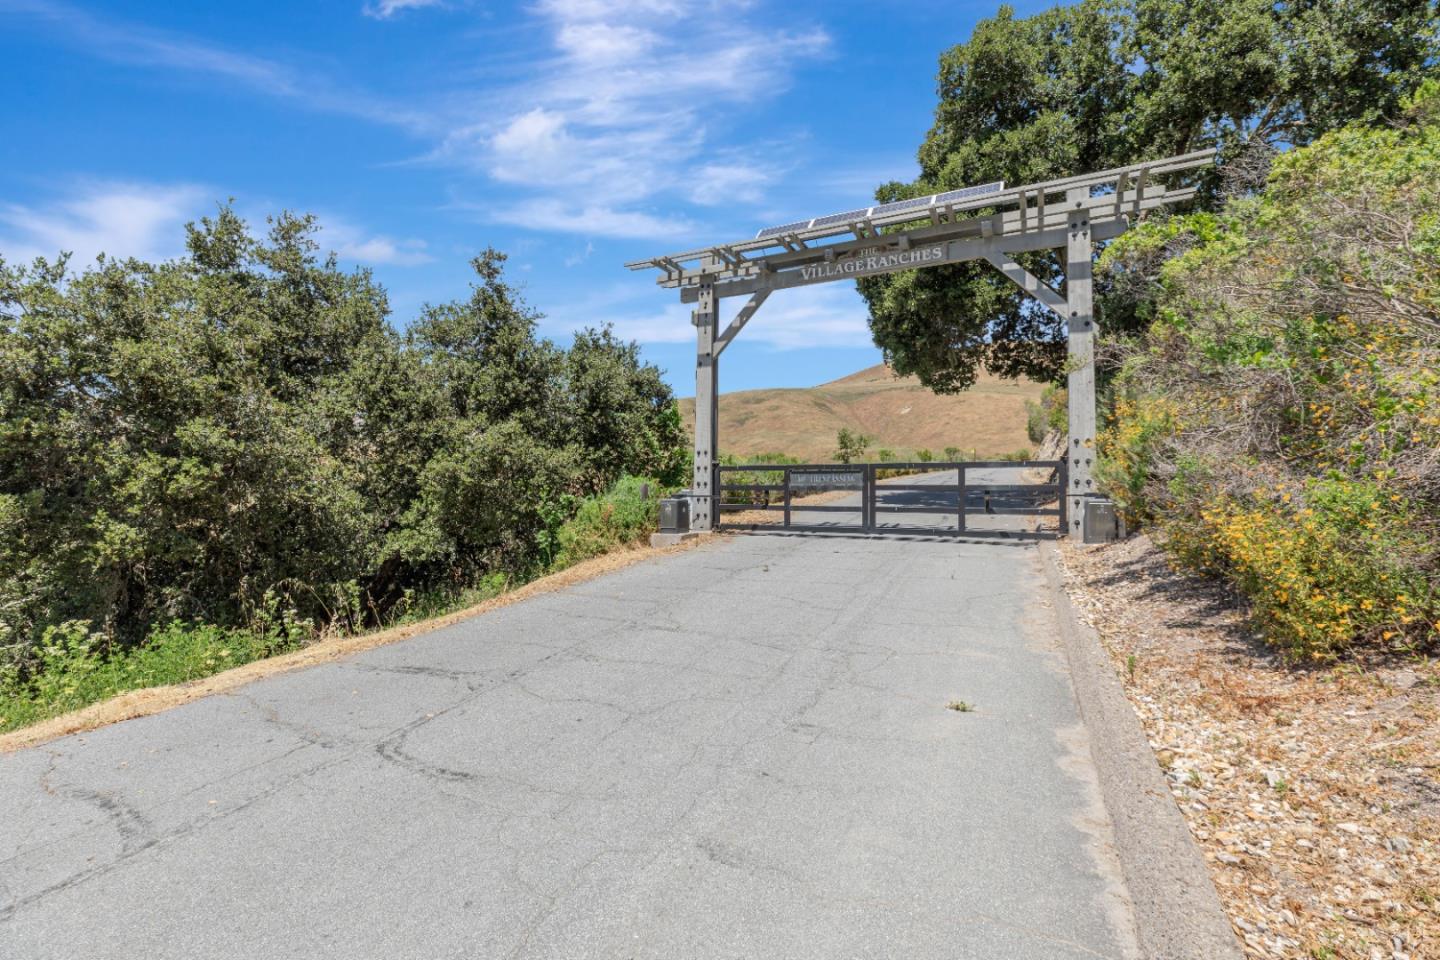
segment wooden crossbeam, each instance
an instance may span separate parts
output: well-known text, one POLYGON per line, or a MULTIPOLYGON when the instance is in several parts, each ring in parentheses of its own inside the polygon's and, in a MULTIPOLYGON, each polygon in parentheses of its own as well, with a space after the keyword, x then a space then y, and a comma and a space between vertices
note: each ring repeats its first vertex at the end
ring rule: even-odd
MULTIPOLYGON (((915 242, 911 250, 939 246, 943 251, 938 258, 917 264, 922 267, 984 259, 990 250, 1008 253, 1060 248, 1067 244, 1068 226, 1062 225, 1024 235, 962 238, 934 243, 915 242)), ((763 289, 771 291, 862 276, 874 275, 914 268, 910 262, 837 275, 831 271, 809 271, 799 268, 779 269, 716 282, 713 286, 717 298, 726 298, 751 295, 763 289)), ((1126 230, 1125 220, 1118 219, 1091 226, 1093 239, 1099 241, 1113 238, 1126 230)), ((687 286, 679 289, 681 302, 692 303, 697 301, 699 287, 687 286)), ((839 262, 840 257, 823 263, 839 262)))
POLYGON ((1029 272, 1016 262, 1009 253, 991 250, 985 253, 985 259, 1028 294, 1037 299, 1063 320, 1067 317, 1067 302, 1059 293, 1029 272))
POLYGON ((718 357, 728 346, 755 314, 768 297, 771 291, 767 289, 760 289, 754 293, 727 327, 716 339, 713 355, 718 357))

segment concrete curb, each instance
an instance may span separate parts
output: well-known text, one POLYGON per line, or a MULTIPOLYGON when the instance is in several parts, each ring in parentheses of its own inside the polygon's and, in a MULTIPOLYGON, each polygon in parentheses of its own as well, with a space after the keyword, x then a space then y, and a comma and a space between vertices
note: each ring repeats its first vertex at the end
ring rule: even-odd
POLYGON ((1111 817, 1118 856, 1132 901, 1136 930, 1143 956, 1149 960, 1242 960, 1243 954, 1221 905, 1207 867, 1169 790, 1149 743, 1096 632, 1077 617, 1063 583, 1056 546, 1042 544, 1046 576, 1054 596, 1062 643, 1071 673, 1081 718, 1088 730, 1105 805, 1111 817))
POLYGON ((699 531, 687 531, 685 532, 656 532, 651 534, 649 543, 652 548, 668 548, 699 539, 703 533, 699 531))

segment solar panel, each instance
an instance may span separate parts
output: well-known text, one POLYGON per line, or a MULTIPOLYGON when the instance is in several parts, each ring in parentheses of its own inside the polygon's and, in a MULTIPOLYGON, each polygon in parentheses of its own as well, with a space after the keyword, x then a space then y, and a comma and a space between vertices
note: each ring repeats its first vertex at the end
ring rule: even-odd
POLYGON ((757 233, 757 239, 762 239, 766 237, 783 235, 807 228, 812 221, 806 220, 765 229, 757 233))
POLYGON ((913 208, 929 206, 937 198, 930 196, 887 203, 874 208, 874 214, 897 212, 913 208))
POLYGON ((871 208, 866 208, 827 216, 812 220, 811 227, 821 227, 843 223, 847 224, 869 216, 871 208))
POLYGON ((871 210, 871 216, 879 216, 923 207, 940 206, 1004 190, 1004 182, 994 182, 978 186, 963 188, 929 196, 887 203, 871 210))
POLYGON ((757 232, 756 240, 780 236, 805 230, 850 223, 879 216, 952 203, 1002 191, 1004 187, 1004 182, 994 182, 986 184, 959 189, 928 196, 892 202, 881 205, 763 229, 757 232))
POLYGON ((939 194, 935 198, 937 203, 948 203, 983 195, 1003 191, 1005 186, 1003 180, 990 183, 959 189, 939 194))

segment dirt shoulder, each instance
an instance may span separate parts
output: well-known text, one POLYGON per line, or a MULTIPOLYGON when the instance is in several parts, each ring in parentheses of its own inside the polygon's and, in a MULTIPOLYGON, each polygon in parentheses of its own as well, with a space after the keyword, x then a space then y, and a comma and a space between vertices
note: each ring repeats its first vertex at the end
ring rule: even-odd
POLYGON ((1100 633, 1213 877, 1217 891, 1249 957, 1440 959, 1440 665, 1418 660, 1309 669, 1287 667, 1256 639, 1233 596, 1218 586, 1175 572, 1146 536, 1099 548, 1063 545, 1060 554, 1068 591, 1078 614, 1100 633))

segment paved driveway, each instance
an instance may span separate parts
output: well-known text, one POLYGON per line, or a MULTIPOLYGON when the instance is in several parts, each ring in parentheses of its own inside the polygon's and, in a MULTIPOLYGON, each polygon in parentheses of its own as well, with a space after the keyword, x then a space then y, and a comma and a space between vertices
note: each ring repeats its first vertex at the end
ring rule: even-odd
POLYGON ((0 759, 0 958, 446 958, 870 958, 976 960, 1133 956, 1128 898, 1108 850, 1108 824, 1045 597, 1040 559, 1032 543, 738 535, 502 609, 445 630, 0 759))

